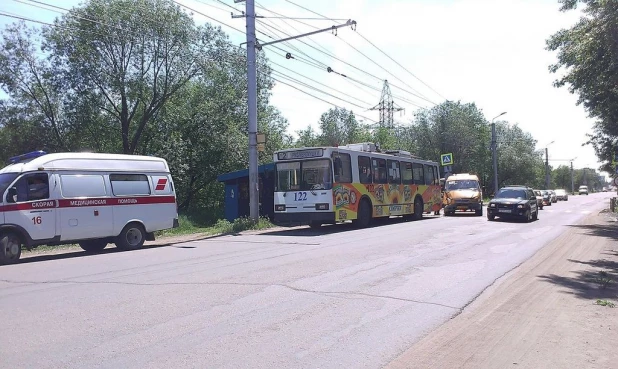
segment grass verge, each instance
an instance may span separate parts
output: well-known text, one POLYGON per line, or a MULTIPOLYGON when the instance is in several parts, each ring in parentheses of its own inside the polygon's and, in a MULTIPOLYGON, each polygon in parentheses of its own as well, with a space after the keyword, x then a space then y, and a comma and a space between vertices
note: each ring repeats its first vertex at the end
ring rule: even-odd
MULTIPOLYGON (((249 230, 261 230, 270 228, 274 226, 267 218, 260 218, 257 223, 253 223, 250 219, 245 217, 237 219, 233 222, 225 220, 220 220, 212 226, 203 226, 192 220, 188 216, 181 215, 179 218, 179 227, 171 229, 159 231, 155 233, 157 239, 162 238, 187 235, 196 234, 213 235, 237 233, 249 230)), ((69 245, 53 246, 43 245, 29 251, 25 249, 22 251, 24 255, 37 253, 54 252, 65 250, 80 248, 78 244, 67 244, 69 245)))
POLYGON ((233 223, 226 220, 218 220, 217 223, 211 226, 202 226, 193 221, 189 218, 185 216, 179 216, 179 228, 170 229, 157 232, 156 236, 160 237, 173 236, 192 234, 201 233, 214 235, 219 234, 236 233, 249 230, 260 230, 270 228, 274 226, 267 218, 260 218, 258 222, 254 223, 250 218, 244 217, 236 219, 233 223))

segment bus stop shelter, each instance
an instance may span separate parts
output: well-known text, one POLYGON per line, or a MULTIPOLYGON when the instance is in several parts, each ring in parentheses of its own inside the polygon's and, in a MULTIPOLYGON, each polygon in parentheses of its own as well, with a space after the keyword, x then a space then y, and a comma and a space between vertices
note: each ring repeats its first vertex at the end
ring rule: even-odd
MULTIPOLYGON (((220 175, 216 179, 225 184, 225 217, 228 221, 232 222, 236 219, 249 216, 249 176, 248 169, 237 171, 220 175)), ((260 207, 259 212, 261 217, 266 217, 272 220, 274 215, 275 168, 275 163, 270 163, 258 166, 259 180, 259 201, 260 207)))

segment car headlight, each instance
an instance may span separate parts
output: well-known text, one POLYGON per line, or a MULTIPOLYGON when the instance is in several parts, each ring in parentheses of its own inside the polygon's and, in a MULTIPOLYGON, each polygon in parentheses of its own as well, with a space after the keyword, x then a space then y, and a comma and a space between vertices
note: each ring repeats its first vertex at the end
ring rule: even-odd
POLYGON ((489 207, 494 208, 496 207, 496 204, 492 203, 491 204, 490 202, 489 207))
POLYGON ((524 205, 518 205, 517 208, 522 209, 524 208, 524 205))

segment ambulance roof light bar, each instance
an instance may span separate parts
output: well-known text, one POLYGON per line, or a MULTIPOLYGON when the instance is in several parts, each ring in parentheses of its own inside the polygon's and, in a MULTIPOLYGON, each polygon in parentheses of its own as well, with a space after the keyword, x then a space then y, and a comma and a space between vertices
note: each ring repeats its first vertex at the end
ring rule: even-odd
POLYGON ((24 161, 33 159, 47 154, 46 152, 42 151, 34 151, 32 152, 31 152, 9 158, 9 163, 12 164, 18 163, 24 161))

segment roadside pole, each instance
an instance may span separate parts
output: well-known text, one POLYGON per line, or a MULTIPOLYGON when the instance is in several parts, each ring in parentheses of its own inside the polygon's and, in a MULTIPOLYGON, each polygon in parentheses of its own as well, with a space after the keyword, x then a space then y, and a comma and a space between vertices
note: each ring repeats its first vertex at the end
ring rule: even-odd
POLYGON ((245 14, 238 16, 232 14, 232 18, 242 17, 246 18, 246 40, 247 48, 248 110, 249 157, 249 194, 250 218, 255 222, 259 221, 258 155, 257 132, 257 70, 256 49, 260 50, 264 46, 315 34, 328 31, 332 31, 336 36, 336 30, 341 27, 350 26, 355 30, 356 22, 352 20, 348 20, 345 24, 334 26, 295 36, 262 44, 259 44, 256 37, 255 20, 255 0, 234 0, 235 3, 246 2, 245 14))

